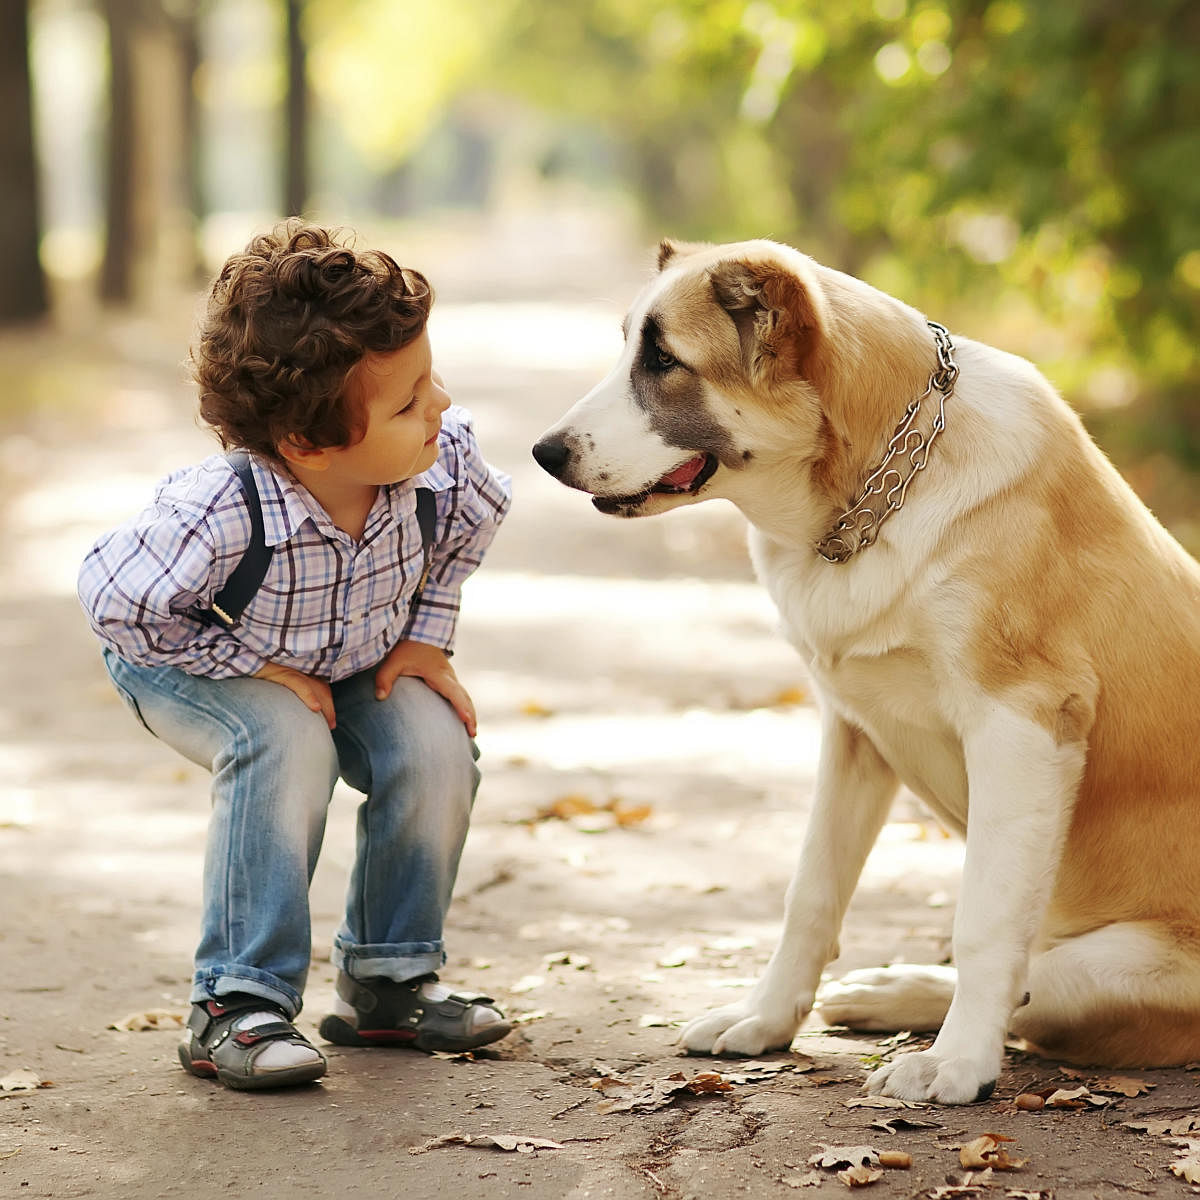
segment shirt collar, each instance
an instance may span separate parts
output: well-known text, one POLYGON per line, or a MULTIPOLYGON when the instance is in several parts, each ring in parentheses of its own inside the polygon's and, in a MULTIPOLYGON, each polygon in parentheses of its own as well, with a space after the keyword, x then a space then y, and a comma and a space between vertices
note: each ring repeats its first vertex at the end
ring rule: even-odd
MULTIPOLYGON (((281 545, 295 535, 307 520, 327 535, 336 536, 337 532, 316 500, 288 474, 264 458, 252 454, 255 478, 259 488, 266 543, 271 546, 281 545)), ((403 482, 385 487, 385 501, 394 518, 400 520, 411 516, 413 508, 412 494, 418 487, 426 487, 436 492, 454 487, 455 479, 438 460, 424 473, 403 482)))

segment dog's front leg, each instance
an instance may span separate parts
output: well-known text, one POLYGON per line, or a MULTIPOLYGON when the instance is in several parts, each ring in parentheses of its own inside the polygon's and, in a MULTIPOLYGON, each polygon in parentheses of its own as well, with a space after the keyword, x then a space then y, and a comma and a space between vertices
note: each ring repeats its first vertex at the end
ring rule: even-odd
POLYGON ((953 938, 958 977, 953 1000, 938 1036, 929 1050, 903 1055, 873 1073, 866 1082, 870 1092, 908 1100, 963 1104, 986 1099, 994 1088, 1003 1057, 1003 1044, 1013 1011, 1024 996, 1029 954, 1051 891, 1084 762, 1084 747, 1078 743, 1058 744, 1046 729, 1013 710, 996 707, 964 741, 969 797, 965 862, 953 938))
POLYGON ((754 1056, 772 1048, 787 1048, 812 1005, 823 967, 838 954, 838 937, 843 917, 867 856, 885 819, 898 785, 896 776, 866 735, 827 710, 824 718, 814 803, 798 865, 788 889, 782 935, 764 975, 746 1001, 716 1009, 690 1022, 678 1039, 689 1052, 754 1056))

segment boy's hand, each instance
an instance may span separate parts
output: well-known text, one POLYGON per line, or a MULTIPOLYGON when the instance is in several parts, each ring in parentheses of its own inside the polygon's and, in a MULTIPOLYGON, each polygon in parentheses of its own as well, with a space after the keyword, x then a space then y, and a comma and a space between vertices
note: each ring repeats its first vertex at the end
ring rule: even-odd
POLYGON ((254 677, 278 683, 292 691, 311 711, 322 714, 331 730, 337 725, 331 690, 328 682, 302 673, 294 669, 274 663, 268 663, 255 673, 254 677))
POLYGON ((402 641, 396 645, 379 666, 375 674, 376 698, 381 700, 387 698, 396 679, 401 676, 418 677, 450 703, 463 723, 469 735, 474 738, 477 731, 475 711, 471 699, 457 678, 449 659, 442 650, 429 644, 413 641, 402 641))

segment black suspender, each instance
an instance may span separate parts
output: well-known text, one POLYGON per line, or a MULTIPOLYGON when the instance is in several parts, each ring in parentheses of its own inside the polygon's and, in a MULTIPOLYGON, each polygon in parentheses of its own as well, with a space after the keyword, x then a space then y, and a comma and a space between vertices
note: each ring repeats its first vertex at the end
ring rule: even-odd
MULTIPOLYGON (((261 502, 249 455, 245 450, 230 451, 225 456, 240 480, 247 503, 251 525, 250 541, 242 557, 206 610, 195 606, 188 614, 204 623, 229 629, 235 625, 263 582, 273 555, 273 548, 266 543, 261 502)), ((430 488, 417 488, 416 493, 416 514, 424 551, 422 572, 410 603, 410 613, 414 611, 430 574, 436 526, 436 502, 434 494, 430 488)))
POLYGON ((243 450, 229 452, 225 456, 240 480, 248 507, 251 524, 251 535, 249 545, 223 586, 214 597, 208 609, 193 609, 192 614, 206 624, 232 628, 263 582, 273 554, 273 547, 266 544, 261 503, 252 468, 249 454, 243 450))

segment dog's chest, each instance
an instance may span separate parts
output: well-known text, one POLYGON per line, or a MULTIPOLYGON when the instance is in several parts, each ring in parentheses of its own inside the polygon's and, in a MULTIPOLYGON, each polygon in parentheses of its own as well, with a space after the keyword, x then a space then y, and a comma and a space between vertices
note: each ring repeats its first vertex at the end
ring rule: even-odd
POLYGON ((967 781, 962 747, 949 710, 952 685, 922 648, 925 638, 912 610, 903 603, 881 604, 869 615, 861 605, 856 620, 846 603, 814 591, 798 570, 788 570, 786 562, 759 560, 760 572, 778 608, 786 635, 801 654, 824 701, 850 723, 866 732, 903 782, 952 827, 964 827, 967 807, 967 781))

